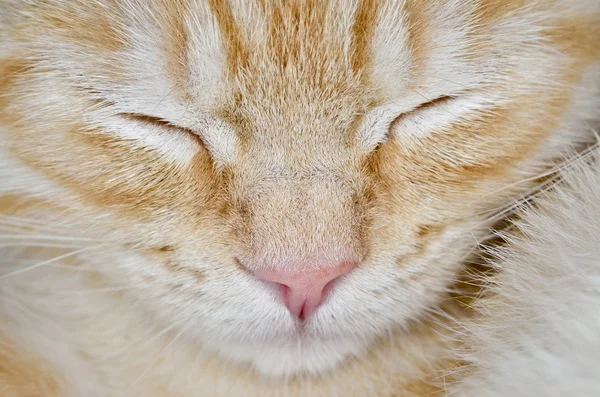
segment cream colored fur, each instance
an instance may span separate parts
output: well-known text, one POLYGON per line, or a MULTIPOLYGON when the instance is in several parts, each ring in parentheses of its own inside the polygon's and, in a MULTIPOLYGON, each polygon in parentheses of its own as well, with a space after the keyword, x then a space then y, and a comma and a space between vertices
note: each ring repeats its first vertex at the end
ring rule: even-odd
POLYGON ((419 397, 448 394, 466 397, 593 395, 600 392, 594 368, 600 364, 597 336, 599 191, 598 161, 588 154, 557 187, 537 195, 541 182, 565 157, 590 145, 600 121, 600 4, 595 0, 559 1, 331 1, 322 3, 171 0, 26 1, 0 0, 0 361, 0 392, 13 397, 137 397, 336 396, 419 397), (274 287, 257 279, 251 271, 270 267, 297 272, 326 266, 350 256, 360 259, 356 270, 338 280, 319 309, 304 323, 291 316, 274 287), (514 204, 533 193, 537 207, 528 209, 495 261, 497 272, 469 309, 460 303, 463 277, 473 256, 514 204))
MULTIPOLYGON (((458 323, 455 337, 464 342, 463 348, 452 352, 453 358, 471 361, 474 372, 468 370, 453 384, 446 385, 449 395, 466 397, 595 396, 600 392, 598 365, 600 361, 600 321, 597 308, 600 303, 600 162, 600 150, 594 149, 565 168, 557 185, 538 196, 535 207, 525 206, 519 211, 523 214, 512 231, 505 234, 509 245, 494 253, 494 265, 501 273, 489 281, 494 294, 477 307, 485 315, 483 321, 458 323)), ((52 279, 44 272, 19 287, 26 289, 15 295, 17 287, 3 286, 4 304, 4 329, 9 323, 5 315, 12 312, 23 324, 14 339, 50 358, 69 378, 66 396, 88 397, 113 395, 168 396, 210 396, 293 395, 317 396, 386 395, 385 390, 364 390, 373 380, 358 376, 341 384, 322 385, 316 389, 306 385, 306 392, 298 392, 297 384, 287 388, 266 383, 259 388, 247 379, 248 373, 235 371, 189 352, 181 342, 157 349, 166 335, 159 336, 147 323, 140 323, 139 313, 133 317, 127 308, 108 305, 98 295, 80 290, 81 276, 78 271, 61 278, 62 296, 52 291, 53 303, 24 292, 28 290, 51 290, 52 279), (72 350, 76 342, 104 359, 92 367, 72 350), (57 303, 70 308, 71 321, 56 316, 57 303), (141 376, 133 387, 121 378, 124 370, 141 376), (172 392, 152 394, 156 384, 172 392), (126 356, 117 358, 124 351, 116 345, 127 345, 126 356)), ((408 364, 383 354, 381 366, 401 368, 408 364)), ((456 378, 456 374, 441 371, 438 379, 456 378)))
POLYGON ((546 193, 540 193, 533 206, 526 205, 521 208, 522 218, 516 222, 514 230, 505 235, 510 244, 494 253, 494 265, 499 271, 498 275, 489 280, 493 296, 480 302, 477 309, 485 314, 485 318, 472 323, 459 324, 467 335, 464 341, 465 350, 458 355, 472 363, 476 369, 451 389, 450 395, 487 397, 516 396, 522 397, 597 396, 600 392, 600 252, 600 151, 596 148, 564 169, 559 184, 546 193))

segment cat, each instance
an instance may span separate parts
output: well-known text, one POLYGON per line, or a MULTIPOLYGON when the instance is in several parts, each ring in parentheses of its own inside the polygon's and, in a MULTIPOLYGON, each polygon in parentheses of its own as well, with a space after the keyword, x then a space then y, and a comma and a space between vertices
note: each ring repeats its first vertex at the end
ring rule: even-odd
POLYGON ((542 179, 573 150, 581 150, 593 141, 600 114, 600 3, 594 0, 300 1, 134 0, 0 1, 0 224, 2 228, 0 278, 0 388, 4 396, 83 397, 106 396, 182 397, 201 396, 439 396, 480 368, 457 353, 467 343, 460 325, 489 319, 474 308, 490 294, 463 290, 480 247, 518 199, 538 190, 542 179))

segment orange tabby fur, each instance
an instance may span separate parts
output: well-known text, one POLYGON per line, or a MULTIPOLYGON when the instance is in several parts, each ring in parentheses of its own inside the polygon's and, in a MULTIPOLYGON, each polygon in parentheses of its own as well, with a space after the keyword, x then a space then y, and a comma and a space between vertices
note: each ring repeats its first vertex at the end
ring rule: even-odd
MULTIPOLYGON (((488 216, 536 185, 535 177, 561 159, 567 149, 582 147, 592 139, 590 127, 598 122, 597 72, 600 58, 600 9, 591 1, 361 1, 151 1, 115 0, 30 3, 2 0, 6 10, 0 25, 3 52, 0 56, 0 178, 7 178, 0 195, 11 198, 0 209, 5 218, 17 215, 38 221, 13 233, 25 237, 51 231, 97 243, 73 255, 82 265, 46 266, 3 279, 0 301, 15 302, 56 325, 47 336, 37 332, 34 321, 8 307, 0 312, 12 325, 3 327, 9 348, 0 367, 0 389, 7 380, 13 396, 193 396, 278 395, 301 396, 444 396, 444 374, 463 364, 450 354, 461 342, 447 318, 427 315, 445 309, 458 321, 476 315, 448 295, 464 272, 463 264, 497 218, 488 216), (299 271, 298 264, 334 261, 349 253, 362 261, 311 319, 302 341, 287 310, 247 272, 269 266, 299 271), (65 291, 84 293, 80 308, 64 297, 65 291), (46 306, 39 308, 26 297, 39 295, 46 306), (16 211, 15 202, 31 200, 25 210, 16 211), (61 349, 47 346, 56 338, 61 349)), ((4 273, 17 272, 25 258, 51 262, 56 250, 7 248, 14 263, 4 273)))

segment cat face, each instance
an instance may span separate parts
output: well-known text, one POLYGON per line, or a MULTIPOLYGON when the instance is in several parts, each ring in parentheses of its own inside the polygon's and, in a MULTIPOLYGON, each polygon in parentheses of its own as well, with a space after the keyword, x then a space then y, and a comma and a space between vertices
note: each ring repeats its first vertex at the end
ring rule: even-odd
POLYGON ((463 262, 495 218, 489 215, 532 185, 521 181, 539 173, 566 145, 585 142, 598 105, 598 6, 593 2, 561 6, 539 2, 452 1, 263 3, 159 1, 51 2, 36 5, 10 4, 14 9, 4 22, 0 118, 6 144, 1 153, 7 194, 41 197, 59 207, 88 233, 107 241, 102 251, 81 255, 109 278, 129 286, 121 300, 140 302, 155 318, 183 333, 191 343, 227 359, 250 364, 271 376, 323 372, 362 352, 392 329, 405 327, 436 306, 457 278, 463 262))

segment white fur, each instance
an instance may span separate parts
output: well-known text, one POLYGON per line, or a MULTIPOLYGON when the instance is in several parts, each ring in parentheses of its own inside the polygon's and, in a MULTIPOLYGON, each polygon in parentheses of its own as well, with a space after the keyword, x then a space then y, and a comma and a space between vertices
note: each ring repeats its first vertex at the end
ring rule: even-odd
POLYGON ((563 172, 559 188, 537 199, 536 206, 522 208, 523 218, 517 223, 518 234, 508 234, 509 245, 495 254, 497 258, 495 264, 500 273, 491 280, 493 292, 499 295, 479 304, 479 309, 490 317, 480 322, 461 324, 469 333, 464 352, 459 356, 474 364, 475 371, 453 388, 449 395, 491 397, 562 397, 567 396, 592 397, 600 394, 600 151, 596 150, 563 172))

